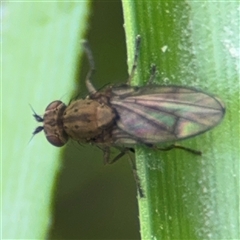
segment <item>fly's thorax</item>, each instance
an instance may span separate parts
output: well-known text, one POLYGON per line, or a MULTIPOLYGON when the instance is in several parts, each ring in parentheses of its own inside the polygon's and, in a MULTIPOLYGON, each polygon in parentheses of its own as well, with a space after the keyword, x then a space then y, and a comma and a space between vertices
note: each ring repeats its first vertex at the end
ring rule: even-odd
POLYGON ((82 141, 89 141, 94 138, 95 138, 99 135, 105 130, 109 127, 113 125, 116 116, 114 111, 111 107, 106 104, 102 104, 95 100, 89 99, 80 99, 71 103, 65 110, 63 114, 63 126, 64 130, 67 134, 67 135, 75 140, 82 141))
POLYGON ((57 100, 50 103, 45 110, 43 125, 44 130, 47 140, 53 145, 59 147, 65 145, 68 140, 68 136, 64 130, 63 128, 62 117, 64 112, 66 108, 66 105, 60 101, 57 100))

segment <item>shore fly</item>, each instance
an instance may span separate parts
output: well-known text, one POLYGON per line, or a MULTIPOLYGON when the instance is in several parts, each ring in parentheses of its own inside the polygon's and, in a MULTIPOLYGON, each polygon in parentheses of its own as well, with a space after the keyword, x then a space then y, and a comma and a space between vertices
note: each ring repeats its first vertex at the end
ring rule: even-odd
MULTIPOLYGON (((43 130, 48 141, 55 146, 60 147, 66 144, 69 139, 73 139, 81 143, 88 143, 95 144, 104 150, 104 158, 106 163, 111 163, 119 159, 128 151, 134 151, 134 145, 141 144, 151 147, 156 147, 157 144, 172 142, 196 136, 211 129, 220 123, 224 116, 225 112, 225 108, 223 102, 217 97, 191 87, 153 85, 151 83, 154 78, 156 70, 155 66, 152 67, 151 74, 148 85, 143 87, 131 86, 129 84, 136 70, 140 43, 140 36, 136 36, 136 48, 134 58, 134 63, 126 85, 118 86, 109 86, 98 92, 90 81, 95 68, 92 53, 86 41, 83 44, 90 65, 90 69, 86 78, 86 86, 89 92, 89 96, 84 99, 79 99, 71 102, 68 106, 62 102, 58 100, 51 102, 46 108, 43 117, 34 113, 33 115, 37 122, 42 122, 43 126, 37 127, 33 133, 33 136, 43 130), (115 147, 121 151, 114 159, 110 161, 110 147, 115 147)), ((176 145, 171 145, 164 150, 175 148, 181 148, 199 154, 200 152, 176 145)))

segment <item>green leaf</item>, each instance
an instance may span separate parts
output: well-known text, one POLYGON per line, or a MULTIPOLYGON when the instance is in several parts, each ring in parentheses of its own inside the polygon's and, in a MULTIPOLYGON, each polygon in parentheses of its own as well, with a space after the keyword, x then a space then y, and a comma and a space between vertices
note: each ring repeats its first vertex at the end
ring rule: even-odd
POLYGON ((4 239, 44 239, 51 224, 51 203, 52 191, 55 179, 60 167, 59 156, 59 149, 52 147, 47 141, 43 142, 42 136, 36 136, 30 142, 31 134, 38 124, 31 117, 32 112, 29 106, 30 103, 38 114, 45 113, 41 106, 47 106, 52 100, 61 98, 68 101, 69 95, 59 96, 59 93, 70 94, 75 87, 73 83, 77 71, 76 67, 80 52, 80 41, 86 29, 86 19, 88 15, 88 2, 64 2, 60 1, 50 2, 10 2, 1 3, 2 39, 2 140, 3 145, 1 150, 3 162, 2 167, 2 235, 4 239))
POLYGON ((239 107, 239 25, 238 2, 166 1, 122 1, 123 5, 128 57, 129 71, 131 68, 133 60, 135 38, 137 34, 141 35, 142 40, 139 63, 133 85, 144 85, 149 77, 151 64, 156 64, 158 68, 157 83, 164 85, 172 85, 191 86, 216 95, 226 104, 226 115, 222 123, 211 131, 188 140, 182 141, 181 145, 202 151, 202 156, 200 157, 181 150, 173 150, 169 152, 156 151, 142 147, 137 147, 136 161, 138 172, 146 198, 139 198, 139 208, 141 232, 142 239, 239 239, 239 233, 239 115, 238 111, 239 107))

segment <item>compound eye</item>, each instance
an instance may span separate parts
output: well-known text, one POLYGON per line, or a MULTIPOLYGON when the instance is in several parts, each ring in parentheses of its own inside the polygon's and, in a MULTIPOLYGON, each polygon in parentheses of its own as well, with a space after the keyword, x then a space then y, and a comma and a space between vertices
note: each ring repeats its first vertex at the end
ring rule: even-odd
POLYGON ((62 101, 57 100, 52 102, 46 107, 45 111, 53 110, 57 108, 59 105, 63 104, 62 101))
POLYGON ((66 144, 67 138, 65 142, 57 136, 55 135, 50 135, 46 136, 47 140, 53 145, 57 147, 61 147, 66 144))

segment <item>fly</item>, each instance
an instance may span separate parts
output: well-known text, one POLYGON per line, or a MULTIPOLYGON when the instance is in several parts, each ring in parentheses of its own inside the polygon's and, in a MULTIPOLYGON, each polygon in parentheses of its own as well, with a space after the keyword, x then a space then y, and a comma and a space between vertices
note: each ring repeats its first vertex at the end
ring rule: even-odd
MULTIPOLYGON (((47 106, 43 118, 35 113, 33 115, 37 122, 42 122, 43 126, 37 127, 33 133, 33 136, 43 130, 48 141, 53 145, 59 147, 65 145, 70 138, 82 143, 89 143, 97 145, 104 150, 104 159, 106 163, 110 163, 114 162, 123 156, 127 151, 134 151, 135 144, 142 144, 151 147, 156 147, 157 144, 174 142, 196 136, 211 129, 220 123, 224 116, 225 112, 225 108, 223 102, 218 98, 212 95, 191 87, 171 86, 163 86, 151 84, 155 76, 156 67, 152 66, 150 79, 148 85, 143 87, 131 86, 129 84, 134 75, 137 65, 140 43, 140 36, 136 36, 136 46, 133 65, 127 83, 121 86, 109 86, 98 92, 91 82, 91 78, 95 69, 92 53, 86 41, 83 44, 86 53, 90 64, 90 69, 85 80, 87 88, 89 92, 89 96, 84 99, 79 99, 71 102, 68 106, 59 100, 54 101, 47 106), (121 151, 114 159, 110 161, 110 147, 115 147, 121 151)), ((201 154, 201 152, 177 145, 168 145, 170 146, 161 150, 168 150, 174 148, 180 148, 197 154, 201 154)))

